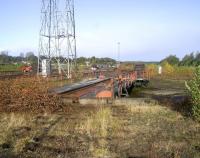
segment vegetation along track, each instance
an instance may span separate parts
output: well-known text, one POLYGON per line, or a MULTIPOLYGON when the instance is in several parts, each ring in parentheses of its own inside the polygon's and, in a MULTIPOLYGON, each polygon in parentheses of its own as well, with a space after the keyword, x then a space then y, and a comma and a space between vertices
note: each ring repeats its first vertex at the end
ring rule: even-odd
POLYGON ((90 105, 83 106, 76 104, 72 106, 66 106, 69 110, 65 112, 58 112, 51 114, 33 114, 28 116, 24 114, 3 114, 0 116, 1 126, 0 136, 1 138, 0 157, 6 156, 9 157, 36 157, 40 158, 47 157, 51 158, 58 157, 64 158, 65 157, 76 158, 83 157, 87 158, 110 157, 116 157, 129 158, 133 157, 146 158, 153 158, 157 157, 161 158, 190 157, 198 157, 200 154, 199 142, 200 136, 200 125, 196 122, 190 119, 186 119, 179 113, 168 108, 156 104, 135 102, 133 105, 112 105, 108 106, 90 105))

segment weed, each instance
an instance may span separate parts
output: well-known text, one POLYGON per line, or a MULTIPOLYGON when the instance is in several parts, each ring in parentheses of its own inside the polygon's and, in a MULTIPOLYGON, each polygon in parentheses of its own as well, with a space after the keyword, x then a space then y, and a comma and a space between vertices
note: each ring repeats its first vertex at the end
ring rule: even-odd
POLYGON ((200 121, 200 67, 197 67, 195 73, 195 75, 194 79, 189 82, 186 82, 186 86, 189 92, 192 99, 192 112, 194 117, 199 121, 200 121))
POLYGON ((195 67, 183 66, 171 65, 167 62, 164 62, 162 65, 162 75, 158 75, 158 66, 154 64, 149 64, 146 69, 150 72, 151 72, 151 76, 152 78, 167 79, 184 80, 188 80, 192 78, 193 78, 194 74, 195 67))

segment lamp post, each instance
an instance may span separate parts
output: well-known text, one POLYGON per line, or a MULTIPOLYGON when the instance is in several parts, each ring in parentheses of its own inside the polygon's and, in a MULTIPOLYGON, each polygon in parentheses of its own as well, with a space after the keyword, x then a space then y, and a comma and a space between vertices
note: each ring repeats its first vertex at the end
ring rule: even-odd
POLYGON ((121 49, 120 51, 121 43, 119 41, 117 44, 118 49, 117 54, 117 61, 118 59, 117 64, 117 68, 119 68, 120 64, 120 53, 121 49))

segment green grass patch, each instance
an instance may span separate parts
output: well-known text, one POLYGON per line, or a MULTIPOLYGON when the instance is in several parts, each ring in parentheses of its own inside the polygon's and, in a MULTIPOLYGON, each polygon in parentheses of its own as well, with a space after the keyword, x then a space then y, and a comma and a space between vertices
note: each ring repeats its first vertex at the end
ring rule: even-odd
POLYGON ((20 70, 20 66, 21 68, 22 64, 18 64, 14 65, 15 64, 10 64, 8 65, 0 65, 0 72, 19 72, 20 70))

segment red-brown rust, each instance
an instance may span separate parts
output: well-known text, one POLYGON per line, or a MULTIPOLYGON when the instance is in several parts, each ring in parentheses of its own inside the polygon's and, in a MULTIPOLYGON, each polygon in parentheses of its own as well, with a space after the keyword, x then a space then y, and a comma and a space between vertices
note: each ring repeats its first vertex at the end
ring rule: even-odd
POLYGON ((87 94, 92 93, 96 94, 97 93, 103 89, 105 90, 108 85, 110 85, 111 80, 106 80, 106 81, 99 83, 86 87, 72 91, 73 92, 67 92, 61 95, 66 97, 69 98, 79 98, 87 94))
POLYGON ((105 90, 106 91, 102 91, 96 95, 96 98, 100 98, 98 99, 103 98, 112 98, 113 97, 113 93, 111 91, 105 90))

